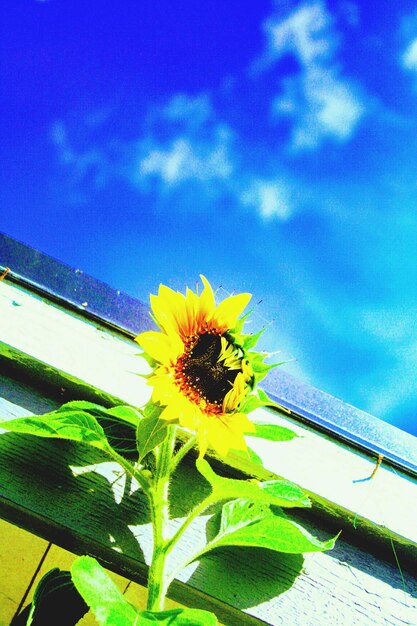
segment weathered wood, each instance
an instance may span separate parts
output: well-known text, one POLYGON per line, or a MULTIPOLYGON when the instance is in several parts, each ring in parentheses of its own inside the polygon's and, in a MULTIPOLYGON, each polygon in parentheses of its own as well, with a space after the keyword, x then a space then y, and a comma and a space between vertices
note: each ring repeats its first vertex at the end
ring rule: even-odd
MULTIPOLYGON (((11 524, 0 520, 0 568, 3 573, 7 572, 7 576, 3 577, 0 592, 0 625, 7 626, 11 623, 12 618, 32 601, 34 592, 41 578, 50 570, 56 567, 69 571, 76 557, 73 553, 69 552, 11 524)), ((129 602, 141 609, 146 609, 147 589, 139 585, 107 569, 110 577, 129 602)), ((79 626, 98 626, 94 616, 90 611, 79 621, 79 626)), ((168 599, 166 608, 179 608, 179 604, 168 599)))
POLYGON ((31 586, 32 578, 48 546, 48 542, 41 538, 28 533, 24 533, 18 528, 0 519, 0 625, 8 626, 26 595, 31 586))

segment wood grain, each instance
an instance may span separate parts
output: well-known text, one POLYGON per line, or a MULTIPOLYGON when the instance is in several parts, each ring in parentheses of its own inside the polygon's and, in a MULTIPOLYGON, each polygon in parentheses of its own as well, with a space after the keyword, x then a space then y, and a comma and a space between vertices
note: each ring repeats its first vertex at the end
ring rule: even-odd
POLYGON ((38 537, 22 531, 21 529, 0 519, 0 626, 8 626, 30 588, 33 576, 48 546, 48 542, 38 537))

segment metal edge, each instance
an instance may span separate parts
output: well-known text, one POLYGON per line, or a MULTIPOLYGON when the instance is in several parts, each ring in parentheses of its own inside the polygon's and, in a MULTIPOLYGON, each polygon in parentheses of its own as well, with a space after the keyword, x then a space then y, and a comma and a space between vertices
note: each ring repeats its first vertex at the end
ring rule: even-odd
MULTIPOLYGON (((8 279, 85 316, 95 320, 130 337, 153 327, 147 306, 139 300, 53 258, 7 236, 0 232, 0 268, 10 267, 8 279)), ((359 449, 368 454, 376 456, 382 454, 387 462, 417 478, 417 438, 406 432, 293 377, 281 369, 276 369, 268 375, 264 388, 274 401, 286 409, 292 417, 359 449)))

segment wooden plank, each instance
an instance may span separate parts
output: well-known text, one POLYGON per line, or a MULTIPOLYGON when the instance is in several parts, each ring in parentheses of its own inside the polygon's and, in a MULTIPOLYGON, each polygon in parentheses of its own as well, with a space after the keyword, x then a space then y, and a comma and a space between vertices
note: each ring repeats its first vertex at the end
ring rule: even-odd
MULTIPOLYGON (((70 570, 72 564, 77 557, 72 553, 59 547, 60 546, 53 545, 46 556, 38 573, 34 580, 28 595, 28 600, 26 604, 32 601, 34 591, 41 578, 54 567, 58 567, 62 570, 70 570)), ((127 579, 111 571, 107 570, 113 581, 122 593, 128 588, 129 582, 127 579)), ((97 623, 92 613, 88 612, 78 624, 81 626, 97 626, 97 623)))
POLYGON ((143 378, 137 375, 148 371, 144 360, 136 356, 140 350, 139 346, 132 341, 82 318, 76 314, 65 311, 37 296, 2 281, 0 285, 0 340, 3 344, 0 352, 4 358, 9 358, 35 374, 38 367, 38 373, 45 379, 51 378, 64 387, 81 386, 87 390, 91 388, 108 400, 119 399, 140 407, 149 397, 150 390, 143 378))
MULTIPOLYGON (((341 539, 330 553, 299 556, 276 554, 261 550, 224 549, 207 556, 181 573, 178 584, 172 588, 173 597, 186 604, 212 607, 226 625, 265 623, 276 625, 284 623, 323 625, 323 614, 328 624, 412 624, 416 610, 417 579, 407 573, 405 590, 393 557, 391 565, 341 539)), ((139 491, 131 491, 122 476, 114 483, 119 468, 95 453, 65 442, 48 441, 6 433, 0 437, 0 502, 3 516, 9 516, 75 553, 91 553, 116 572, 143 584, 151 548, 150 531, 146 505, 139 491), (108 529, 109 519, 113 529, 108 529)), ((206 486, 191 466, 185 466, 173 486, 178 490, 173 513, 173 528, 179 524, 193 498, 200 498, 206 486)), ((192 528, 173 556, 178 561, 192 546, 196 547, 204 539, 209 519, 203 516, 192 528)), ((2 400, 0 412, 3 417, 28 413, 27 409, 19 407, 15 382, 11 381, 15 402, 2 400)), ((329 528, 312 524, 312 531, 322 536, 328 536, 329 528)), ((22 386, 26 398, 29 387, 22 386)))
MULTIPOLYGON (((76 555, 56 545, 52 545, 29 532, 0 520, 0 564, 3 572, 9 572, 5 583, 0 591, 0 625, 7 626, 15 614, 18 607, 23 608, 32 602, 34 592, 42 577, 53 568, 57 567, 63 570, 70 570, 76 555)), ((106 570, 110 577, 129 602, 141 610, 146 609, 147 595, 147 589, 110 570, 106 570)), ((95 626, 98 624, 90 611, 79 621, 78 626, 95 626)), ((182 608, 180 604, 168 598, 165 609, 182 608)))
MULTIPOLYGON (((24 530, 0 519, 0 568, 4 575, 0 592, 0 625, 7 626, 10 622, 19 608, 19 612, 32 601, 35 589, 42 577, 51 569, 57 567, 63 570, 70 570, 73 562, 77 558, 74 554, 55 545, 51 545, 46 541, 24 530)), ((107 569, 107 572, 113 581, 130 602, 142 610, 146 608, 147 592, 146 588, 130 581, 126 578, 107 569)), ((97 622, 90 612, 79 622, 79 626, 96 626, 97 622)), ((177 608, 181 605, 169 599, 166 608, 177 608)))
POLYGON ((31 585, 32 578, 48 546, 48 542, 41 538, 23 531, 19 528, 0 519, 0 574, 1 578, 0 593, 0 625, 8 626, 31 585))

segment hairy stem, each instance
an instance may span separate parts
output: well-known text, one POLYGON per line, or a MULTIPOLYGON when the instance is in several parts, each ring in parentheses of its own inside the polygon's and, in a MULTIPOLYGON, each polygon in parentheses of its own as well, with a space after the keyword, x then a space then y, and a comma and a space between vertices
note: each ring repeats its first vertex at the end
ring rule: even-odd
POLYGON ((171 473, 173 473, 176 468, 181 461, 187 453, 195 444, 197 439, 197 435, 193 435, 186 441, 178 451, 173 458, 171 462, 171 473))
POLYGON ((171 462, 175 441, 175 427, 171 426, 168 437, 155 451, 156 462, 155 477, 148 493, 150 502, 150 509, 153 532, 153 553, 148 578, 148 594, 147 609, 151 611, 163 611, 165 598, 168 586, 168 578, 165 571, 168 541, 167 536, 167 528, 169 520, 169 512, 168 491, 171 462))
POLYGON ((149 482, 140 470, 138 470, 127 460, 113 449, 112 448, 110 453, 113 459, 118 462, 125 471, 128 474, 137 480, 137 481, 142 488, 145 493, 149 493, 149 482))
POLYGON ((211 494, 208 496, 198 504, 195 507, 184 521, 182 525, 178 528, 176 532, 173 536, 167 543, 167 551, 169 552, 174 546, 195 518, 199 516, 206 509, 215 502, 212 498, 211 494))

